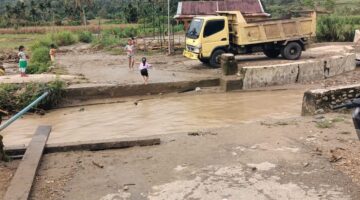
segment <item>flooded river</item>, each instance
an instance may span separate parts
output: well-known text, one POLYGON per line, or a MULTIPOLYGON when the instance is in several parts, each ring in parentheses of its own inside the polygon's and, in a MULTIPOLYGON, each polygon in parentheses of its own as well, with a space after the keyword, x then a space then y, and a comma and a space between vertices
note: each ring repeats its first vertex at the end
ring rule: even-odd
POLYGON ((6 145, 18 145, 27 144, 38 125, 52 125, 53 129, 48 142, 53 143, 71 142, 93 140, 116 138, 139 137, 162 134, 177 133, 185 132, 230 126, 234 124, 274 118, 283 118, 299 116, 301 109, 303 90, 284 90, 282 91, 277 91, 207 94, 201 94, 173 97, 168 97, 152 99, 140 101, 136 106, 132 100, 124 103, 108 104, 61 109, 52 111, 43 116, 37 116, 29 115, 19 120, 2 132, 6 145))

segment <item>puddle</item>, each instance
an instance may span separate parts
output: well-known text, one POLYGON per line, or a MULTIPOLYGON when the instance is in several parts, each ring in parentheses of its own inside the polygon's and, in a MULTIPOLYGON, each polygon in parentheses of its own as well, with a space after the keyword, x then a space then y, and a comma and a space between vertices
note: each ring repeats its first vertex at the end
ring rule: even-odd
POLYGON ((251 122, 256 120, 288 118, 300 115, 303 92, 302 90, 285 90, 283 91, 249 92, 243 93, 205 94, 176 97, 169 97, 138 102, 137 106, 132 102, 91 106, 74 108, 70 108, 55 110, 43 116, 28 116, 19 120, 2 132, 4 136, 4 140, 7 145, 19 145, 28 143, 32 134, 34 133, 38 125, 53 125, 53 130, 47 143, 55 143, 70 142, 116 138, 139 137, 162 134, 196 131, 212 128, 217 128, 230 126, 235 124, 251 122))

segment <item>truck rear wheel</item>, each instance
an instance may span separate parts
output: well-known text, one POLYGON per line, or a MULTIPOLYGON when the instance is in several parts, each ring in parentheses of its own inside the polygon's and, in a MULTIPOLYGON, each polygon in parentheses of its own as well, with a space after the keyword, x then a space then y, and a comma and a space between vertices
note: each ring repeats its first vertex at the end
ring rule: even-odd
POLYGON ((299 43, 295 42, 291 42, 286 45, 286 46, 281 49, 281 54, 283 58, 290 60, 295 60, 299 59, 302 53, 302 48, 299 43))
POLYGON ((272 58, 277 58, 280 54, 281 53, 280 49, 264 49, 263 52, 267 57, 272 58))
POLYGON ((212 67, 220 67, 221 57, 222 54, 226 52, 225 51, 221 49, 217 49, 219 50, 215 50, 212 54, 210 59, 209 62, 212 67))

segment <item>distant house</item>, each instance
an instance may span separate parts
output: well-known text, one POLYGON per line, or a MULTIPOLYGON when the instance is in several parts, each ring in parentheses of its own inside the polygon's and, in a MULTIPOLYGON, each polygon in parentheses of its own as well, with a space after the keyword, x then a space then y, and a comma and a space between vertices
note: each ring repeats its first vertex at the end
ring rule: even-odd
POLYGON ((216 15, 216 11, 241 11, 245 18, 250 21, 252 20, 269 18, 270 14, 266 13, 260 0, 221 0, 219 1, 184 1, 178 3, 177 13, 174 17, 178 23, 183 23, 186 29, 188 27, 193 17, 201 15, 216 15))

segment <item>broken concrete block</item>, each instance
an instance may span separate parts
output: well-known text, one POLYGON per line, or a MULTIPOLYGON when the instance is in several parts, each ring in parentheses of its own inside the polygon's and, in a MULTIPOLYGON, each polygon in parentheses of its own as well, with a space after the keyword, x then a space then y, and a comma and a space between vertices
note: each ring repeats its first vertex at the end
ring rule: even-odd
POLYGON ((220 80, 220 86, 222 90, 226 92, 234 90, 241 90, 243 87, 243 79, 241 77, 237 76, 223 76, 220 80))
POLYGON ((228 53, 221 55, 221 66, 223 73, 224 76, 232 75, 236 75, 234 74, 238 73, 238 66, 236 61, 235 58, 234 54, 228 53))
POLYGON ((311 90, 304 93, 302 108, 302 115, 309 115, 320 114, 319 112, 323 113, 330 112, 334 106, 340 105, 344 103, 350 99, 352 99, 347 96, 350 95, 355 98, 356 96, 352 93, 360 93, 360 83, 355 85, 350 85, 338 87, 335 87, 327 89, 323 89, 311 90))

